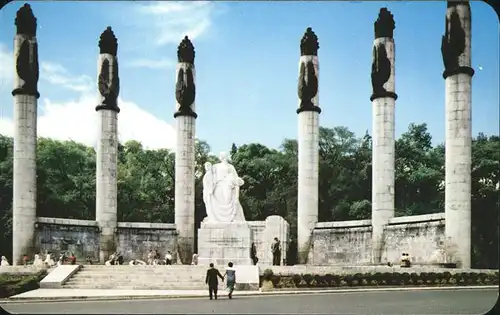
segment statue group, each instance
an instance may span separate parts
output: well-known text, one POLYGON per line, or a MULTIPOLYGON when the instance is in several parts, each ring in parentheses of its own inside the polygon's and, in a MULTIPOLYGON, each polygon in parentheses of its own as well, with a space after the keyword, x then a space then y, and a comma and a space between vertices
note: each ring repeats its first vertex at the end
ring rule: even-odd
POLYGON ((205 163, 205 173, 203 179, 203 198, 206 208, 207 216, 203 222, 210 223, 219 223, 246 222, 242 206, 239 201, 239 191, 244 182, 238 175, 234 166, 229 163, 227 153, 220 153, 220 162, 212 165, 210 162, 205 163))

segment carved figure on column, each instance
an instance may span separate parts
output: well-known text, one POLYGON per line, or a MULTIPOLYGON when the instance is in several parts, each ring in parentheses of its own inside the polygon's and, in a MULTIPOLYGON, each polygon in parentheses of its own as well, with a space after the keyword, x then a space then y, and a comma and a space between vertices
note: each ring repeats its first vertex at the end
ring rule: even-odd
POLYGON ((111 28, 112 27, 107 27, 105 31, 101 34, 99 42, 100 54, 104 56, 100 67, 100 71, 98 79, 98 90, 102 97, 101 104, 98 109, 103 108, 115 110, 119 112, 117 101, 120 86, 118 70, 117 53, 117 49, 118 45, 117 40, 111 28), (107 57, 106 54, 111 55, 111 58, 107 57))
MULTIPOLYGON (((392 65, 390 60, 387 55, 386 45, 381 42, 373 47, 373 55, 371 75, 373 93, 372 98, 379 97, 392 96, 393 93, 388 93, 384 87, 384 84, 388 82, 390 78, 392 65)), ((386 8, 382 8, 377 19, 374 24, 375 39, 380 38, 393 38, 393 32, 395 28, 395 22, 392 14, 386 8)))
MULTIPOLYGON (((300 100, 300 104, 297 113, 308 110, 317 111, 319 114, 322 110, 311 101, 316 97, 318 91, 318 79, 313 61, 314 60, 308 60, 301 63, 300 67, 298 85, 298 96, 300 100)), ((301 56, 316 56, 319 48, 318 38, 309 26, 300 43, 301 56)))
POLYGON ((39 97, 37 86, 39 75, 38 48, 35 36, 36 36, 36 28, 37 26, 36 19, 31 9, 30 5, 26 4, 19 9, 16 16, 15 23, 17 29, 16 34, 22 37, 20 44, 17 51, 15 51, 16 57, 16 71, 20 79, 17 83, 17 87, 13 90, 12 95, 20 94, 29 95, 33 95, 39 97))
POLYGON ((178 62, 187 64, 179 69, 176 86, 176 99, 179 105, 178 110, 174 115, 175 118, 180 115, 184 115, 197 117, 196 113, 193 111, 192 106, 195 100, 196 92, 196 87, 194 81, 194 75, 193 70, 195 53, 193 44, 186 35, 178 47, 178 62))
POLYGON ((381 43, 373 47, 373 57, 371 75, 373 94, 383 94, 387 92, 383 85, 389 80, 391 73, 391 63, 387 55, 385 44, 381 43))
MULTIPOLYGON (((442 37, 441 49, 445 72, 444 77, 451 75, 460 69, 459 58, 464 52, 466 47, 466 34, 461 22, 460 17, 456 9, 457 2, 448 2, 448 8, 452 10, 450 16, 447 15, 445 21, 445 33, 442 37)), ((460 4, 469 6, 468 2, 462 2, 460 4)))

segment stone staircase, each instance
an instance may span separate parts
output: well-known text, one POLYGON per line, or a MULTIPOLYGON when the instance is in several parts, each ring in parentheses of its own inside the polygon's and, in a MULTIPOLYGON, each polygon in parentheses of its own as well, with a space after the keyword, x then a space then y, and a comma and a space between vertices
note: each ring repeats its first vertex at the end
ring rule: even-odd
MULTIPOLYGON (((93 265, 85 265, 67 281, 63 284, 62 288, 81 289, 113 289, 136 290, 201 290, 206 289, 205 278, 207 267, 203 266, 178 265, 162 266, 145 265, 133 266, 127 265, 115 266, 93 265)), ((219 283, 221 289, 223 284, 219 283)), ((220 270, 222 274, 224 270, 220 270)))

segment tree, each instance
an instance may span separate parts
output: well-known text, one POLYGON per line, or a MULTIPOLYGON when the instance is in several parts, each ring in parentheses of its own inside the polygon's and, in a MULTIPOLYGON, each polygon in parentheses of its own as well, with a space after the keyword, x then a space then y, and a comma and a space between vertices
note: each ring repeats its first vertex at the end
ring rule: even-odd
MULTIPOLYGON (((372 138, 367 132, 360 139, 346 127, 322 128, 319 135, 319 201, 318 208, 320 221, 339 221, 371 218, 372 153, 372 138)), ((296 139, 285 139, 278 150, 256 143, 231 146, 231 159, 236 169, 245 182, 240 191, 240 199, 247 221, 263 220, 270 215, 280 215, 290 223, 291 238, 296 239, 297 218, 298 166, 298 144, 296 139)), ((38 183, 37 216, 95 220, 95 149, 70 141, 58 141, 40 138, 38 142, 37 167, 38 183)), ((166 149, 151 150, 144 148, 137 140, 118 145, 118 221, 141 222, 174 222, 175 187, 175 153, 166 149)), ((410 124, 409 129, 396 140, 395 171, 396 215, 414 215, 444 211, 444 144, 432 145, 432 138, 425 124, 410 124)), ((500 167, 500 137, 480 134, 473 140, 472 155, 472 244, 473 266, 477 268, 498 268, 498 223, 500 167)), ((12 138, 0 136, 0 218, 2 222, 0 237, 0 252, 12 253, 12 138)), ((205 162, 216 163, 219 159, 210 153, 210 147, 207 142, 197 139, 195 145, 195 220, 197 229, 206 214, 202 182, 205 162)))

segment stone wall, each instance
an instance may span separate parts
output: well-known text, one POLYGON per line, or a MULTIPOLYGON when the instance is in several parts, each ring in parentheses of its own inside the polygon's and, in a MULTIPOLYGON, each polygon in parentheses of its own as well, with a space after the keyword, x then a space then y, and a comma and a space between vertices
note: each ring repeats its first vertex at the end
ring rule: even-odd
MULTIPOLYGON (((99 229, 96 221, 38 217, 36 227, 36 245, 37 251, 43 254, 49 252, 57 255, 61 252, 69 251, 75 254, 78 262, 85 262, 86 257, 90 255, 95 262, 99 257, 99 229)), ((119 222, 117 228, 117 250, 121 251, 126 262, 132 259, 139 259, 146 260, 149 250, 157 248, 162 256, 170 249, 175 261, 177 246, 175 224, 153 223, 119 222)))
POLYGON ((129 261, 133 259, 140 259, 146 261, 148 252, 152 249, 158 249, 163 258, 167 251, 171 251, 173 256, 174 262, 176 261, 177 245, 177 236, 175 224, 169 223, 148 223, 126 222, 119 222, 117 230, 118 238, 117 246, 123 256, 125 261, 129 261))
POLYGON ((323 222, 317 223, 313 231, 312 252, 312 262, 308 262, 315 265, 330 265, 335 264, 339 265, 350 264, 362 265, 371 263, 371 242, 372 233, 371 220, 352 220, 354 221, 332 222, 323 222))
POLYGON ((99 257, 99 229, 95 221, 56 218, 38 217, 35 225, 36 233, 35 246, 38 252, 43 254, 52 253, 56 256, 53 257, 56 261, 59 253, 69 251, 74 253, 80 263, 89 255, 95 260, 99 257))
POLYGON ((385 240, 382 250, 382 262, 400 263, 401 253, 405 252, 409 253, 413 264, 426 264, 440 262, 444 262, 444 257, 439 256, 439 251, 444 250, 445 236, 445 213, 413 216, 401 217, 397 217, 390 219, 389 224, 384 230, 385 240))
MULTIPOLYGON (((399 264, 402 252, 409 252, 412 264, 426 264, 444 261, 443 253, 444 249, 444 213, 435 214, 392 218, 384 231, 384 239, 382 249, 382 263, 389 262, 399 264)), ((312 235, 313 245, 310 263, 316 265, 371 265, 372 234, 371 220, 353 220, 355 221, 331 222, 323 222, 317 223, 312 235)))
POLYGON ((257 256, 259 260, 259 264, 272 264, 272 258, 271 245, 275 237, 278 237, 281 243, 282 252, 281 255, 281 264, 283 264, 288 250, 289 228, 288 222, 281 217, 275 215, 267 217, 265 221, 249 221, 248 223, 252 230, 252 241, 255 243, 257 251, 257 256))

